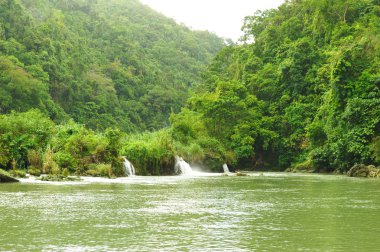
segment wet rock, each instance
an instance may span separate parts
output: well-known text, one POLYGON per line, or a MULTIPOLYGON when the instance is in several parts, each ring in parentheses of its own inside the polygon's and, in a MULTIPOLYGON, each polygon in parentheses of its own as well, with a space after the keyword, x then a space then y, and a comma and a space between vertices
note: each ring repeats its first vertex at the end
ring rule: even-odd
POLYGON ((248 174, 243 172, 238 171, 237 173, 236 171, 236 176, 248 176, 248 174))
POLYGON ((347 175, 351 177, 361 177, 376 178, 380 177, 380 169, 372 165, 367 166, 363 164, 355 164, 347 173, 347 175))
POLYGON ((12 177, 9 173, 5 171, 0 169, 0 183, 5 183, 18 182, 20 181, 12 177))
POLYGON ((75 177, 71 176, 65 177, 61 175, 45 175, 38 178, 38 179, 42 181, 59 182, 68 182, 77 181, 81 181, 83 180, 79 177, 75 177))

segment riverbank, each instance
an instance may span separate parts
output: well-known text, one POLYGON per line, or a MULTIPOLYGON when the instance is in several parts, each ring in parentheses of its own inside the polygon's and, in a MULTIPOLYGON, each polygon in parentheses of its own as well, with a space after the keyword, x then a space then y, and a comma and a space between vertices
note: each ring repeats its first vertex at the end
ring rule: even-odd
POLYGON ((12 177, 9 173, 5 171, 0 169, 0 183, 10 183, 19 182, 16 178, 12 177))
POLYGON ((27 176, 29 177, 19 179, 20 183, 25 184, 35 184, 58 185, 102 184, 126 184, 151 183, 151 181, 158 181, 161 183, 173 183, 171 182, 179 183, 182 181, 201 179, 208 179, 220 177, 228 177, 232 179, 245 179, 249 180, 249 177, 254 177, 258 178, 262 177, 273 178, 293 178, 297 177, 301 178, 308 177, 312 178, 314 177, 318 177, 329 180, 342 179, 346 179, 350 180, 359 178, 352 178, 345 175, 339 174, 315 173, 300 173, 278 172, 253 172, 243 171, 245 172, 233 173, 217 173, 195 172, 190 174, 173 176, 142 176, 120 177, 116 178, 98 177, 83 176, 77 177, 71 177, 72 179, 64 181, 51 181, 43 180, 39 177, 33 176, 27 176))
MULTIPOLYGON (((21 183, 32 184, 65 184, 63 185, 72 184, 89 184, 96 183, 115 184, 119 184, 137 182, 146 181, 151 179, 149 178, 159 178, 163 180, 180 180, 185 179, 183 180, 194 178, 210 177, 227 176, 236 176, 236 174, 231 173, 227 175, 223 173, 212 173, 196 172, 192 172, 194 173, 184 175, 176 176, 138 176, 122 177, 114 178, 100 177, 80 176, 76 177, 70 175, 71 180, 61 181, 52 181, 44 180, 39 177, 33 176, 29 176, 26 178, 21 178, 20 181, 21 183)), ((249 176, 255 176, 254 174, 249 176)))
MULTIPOLYGON (((346 174, 320 173, 294 172, 248 172, 226 173, 211 173, 195 172, 190 174, 173 176, 141 176, 123 177, 113 178, 101 177, 79 176, 71 176, 66 179, 62 180, 54 180, 40 179, 42 178, 30 175, 24 178, 17 179, 17 182, 24 184, 70 185, 85 184, 132 184, 141 182, 148 181, 152 178, 158 178, 163 181, 179 181, 183 180, 216 177, 288 177, 307 177, 320 176, 326 178, 337 179, 335 178, 346 179, 363 179, 363 177, 357 176, 349 176, 346 174)), ((373 176, 368 178, 374 178, 373 176)))

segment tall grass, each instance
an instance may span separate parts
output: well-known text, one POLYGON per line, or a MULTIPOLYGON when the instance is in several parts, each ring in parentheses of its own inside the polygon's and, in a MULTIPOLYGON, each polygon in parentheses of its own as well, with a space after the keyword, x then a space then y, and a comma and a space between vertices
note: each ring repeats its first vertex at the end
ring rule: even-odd
POLYGON ((173 141, 169 129, 165 129, 160 131, 151 133, 150 132, 128 136, 124 144, 122 151, 122 155, 132 162, 135 167, 137 175, 168 175, 173 173, 174 168, 175 156, 176 154, 173 145, 173 141))
POLYGON ((213 138, 205 138, 195 139, 186 143, 174 140, 171 129, 164 129, 156 132, 149 132, 138 134, 128 136, 123 142, 122 156, 123 155, 135 165, 137 175, 169 175, 174 173, 175 157, 176 155, 183 157, 187 162, 201 166, 211 171, 220 171, 226 159, 225 151, 221 144, 213 138))

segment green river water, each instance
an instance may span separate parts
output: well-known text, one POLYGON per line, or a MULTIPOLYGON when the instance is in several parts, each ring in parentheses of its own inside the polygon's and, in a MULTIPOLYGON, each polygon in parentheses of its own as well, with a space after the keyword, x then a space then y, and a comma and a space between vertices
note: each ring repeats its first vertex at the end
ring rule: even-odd
POLYGON ((380 251, 380 180, 355 179, 342 176, 266 173, 243 177, 201 176, 189 177, 135 177, 112 181, 105 181, 64 184, 42 184, 27 182, 16 184, 0 184, 0 251, 380 251))

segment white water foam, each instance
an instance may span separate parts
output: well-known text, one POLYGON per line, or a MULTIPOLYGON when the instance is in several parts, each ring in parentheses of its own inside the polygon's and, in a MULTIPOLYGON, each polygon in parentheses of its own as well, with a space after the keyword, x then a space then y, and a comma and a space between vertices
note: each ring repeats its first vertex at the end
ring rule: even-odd
POLYGON ((124 165, 125 172, 128 177, 135 176, 135 169, 133 165, 130 161, 125 158, 127 157, 123 157, 124 161, 123 165, 124 165))
POLYGON ((189 175, 193 174, 193 171, 190 165, 185 161, 184 161, 182 157, 176 156, 176 161, 174 169, 176 174, 183 175, 189 175))
POLYGON ((223 164, 223 169, 224 173, 228 173, 226 174, 230 173, 229 169, 227 164, 223 164))

